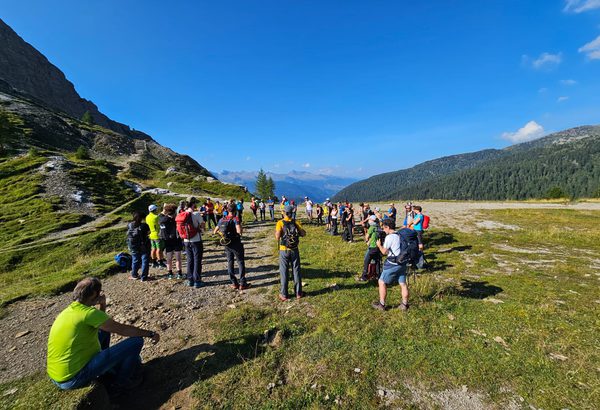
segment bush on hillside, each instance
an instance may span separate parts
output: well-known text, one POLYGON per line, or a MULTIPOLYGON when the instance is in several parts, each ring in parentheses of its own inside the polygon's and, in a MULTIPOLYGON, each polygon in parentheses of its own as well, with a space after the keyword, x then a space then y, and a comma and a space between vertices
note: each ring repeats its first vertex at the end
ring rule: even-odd
POLYGON ((86 160, 90 159, 90 156, 89 151, 86 147, 82 146, 79 146, 77 150, 76 149, 75 157, 80 160, 86 160))

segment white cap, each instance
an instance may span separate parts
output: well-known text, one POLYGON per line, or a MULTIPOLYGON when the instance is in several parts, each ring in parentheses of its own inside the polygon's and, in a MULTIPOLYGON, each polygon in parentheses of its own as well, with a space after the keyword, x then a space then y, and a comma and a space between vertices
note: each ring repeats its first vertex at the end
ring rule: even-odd
POLYGON ((151 204, 150 206, 149 204, 148 210, 151 212, 155 211, 156 209, 157 211, 157 206, 155 204, 151 204))

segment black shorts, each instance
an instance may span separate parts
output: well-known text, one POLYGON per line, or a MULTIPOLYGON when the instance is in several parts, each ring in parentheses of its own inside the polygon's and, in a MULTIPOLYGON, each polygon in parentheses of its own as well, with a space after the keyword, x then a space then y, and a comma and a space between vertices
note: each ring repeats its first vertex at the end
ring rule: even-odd
POLYGON ((183 245, 182 240, 178 239, 167 239, 169 240, 165 240, 165 251, 169 253, 172 252, 178 252, 182 251, 183 247, 183 245))

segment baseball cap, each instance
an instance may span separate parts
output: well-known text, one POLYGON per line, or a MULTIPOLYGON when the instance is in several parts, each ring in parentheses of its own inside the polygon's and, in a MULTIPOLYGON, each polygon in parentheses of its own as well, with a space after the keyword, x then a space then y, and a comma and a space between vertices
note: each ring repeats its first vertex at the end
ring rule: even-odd
POLYGON ((149 204, 148 210, 151 212, 155 211, 156 209, 157 211, 157 206, 155 204, 151 204, 150 206, 149 204))

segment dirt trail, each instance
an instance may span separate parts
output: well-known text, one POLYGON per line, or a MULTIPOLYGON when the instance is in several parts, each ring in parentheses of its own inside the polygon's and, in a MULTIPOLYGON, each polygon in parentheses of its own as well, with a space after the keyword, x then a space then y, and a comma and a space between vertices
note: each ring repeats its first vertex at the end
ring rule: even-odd
MULTIPOLYGON (((211 235, 205 235, 203 273, 206 286, 200 289, 188 288, 186 281, 164 279, 165 270, 151 269, 151 274, 155 279, 145 283, 129 280, 127 274, 119 274, 103 280, 103 288, 108 298, 108 313, 117 320, 145 328, 157 330, 161 333, 161 341, 158 345, 146 344, 142 352, 147 371, 147 378, 143 386, 125 400, 124 408, 172 408, 180 406, 187 408, 191 399, 186 388, 198 379, 195 358, 201 351, 211 352, 210 336, 202 318, 212 318, 218 311, 231 308, 245 302, 264 303, 266 298, 273 298, 267 288, 278 283, 278 267, 271 260, 274 250, 271 235, 273 224, 250 224, 245 227, 244 239, 246 254, 247 275, 252 287, 242 292, 230 289, 223 248, 216 243, 211 235)), ((13 303, 6 308, 6 313, 0 321, 0 382, 15 379, 35 372, 44 371, 47 334, 56 315, 70 303, 70 293, 48 298, 36 298, 13 303), (21 336, 21 332, 30 332, 21 336)))

